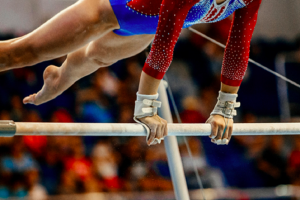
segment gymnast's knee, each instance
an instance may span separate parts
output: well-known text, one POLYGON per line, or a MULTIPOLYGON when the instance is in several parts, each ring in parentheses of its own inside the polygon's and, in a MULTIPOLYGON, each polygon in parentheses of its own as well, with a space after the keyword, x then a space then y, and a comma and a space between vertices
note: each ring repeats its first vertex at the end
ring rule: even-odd
POLYGON ((85 58, 86 57, 91 63, 96 65, 100 68, 101 67, 105 67, 109 66, 118 61, 118 60, 114 58, 114 56, 112 57, 109 49, 101 48, 97 48, 92 42, 86 50, 85 58))
POLYGON ((94 63, 92 64, 96 64, 99 68, 103 67, 107 67, 115 63, 117 61, 110 61, 99 58, 91 58, 90 60, 94 63))
POLYGON ((115 63, 116 61, 117 63, 117 60, 113 60, 109 58, 110 57, 104 54, 96 54, 96 55, 92 52, 87 52, 86 57, 89 62, 94 65, 96 65, 100 68, 103 67, 107 67, 115 63))

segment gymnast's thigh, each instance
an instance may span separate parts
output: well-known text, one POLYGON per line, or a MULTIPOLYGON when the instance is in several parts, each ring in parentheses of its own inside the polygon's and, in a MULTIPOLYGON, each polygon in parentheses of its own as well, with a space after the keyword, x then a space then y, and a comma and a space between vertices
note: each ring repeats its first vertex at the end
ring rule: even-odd
POLYGON ((86 54, 89 58, 96 59, 100 60, 104 62, 111 63, 115 62, 119 60, 133 56, 141 52, 150 44, 154 37, 154 35, 150 35, 146 34, 144 35, 122 36, 118 35, 114 32, 110 32, 104 36, 90 43, 87 49, 86 54))

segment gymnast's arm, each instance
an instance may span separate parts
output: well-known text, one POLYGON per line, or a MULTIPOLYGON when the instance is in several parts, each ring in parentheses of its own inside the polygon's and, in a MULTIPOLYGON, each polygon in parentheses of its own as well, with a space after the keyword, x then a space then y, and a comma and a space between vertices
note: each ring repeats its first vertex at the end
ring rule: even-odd
MULTIPOLYGON (((154 96, 157 92, 159 84, 164 75, 168 68, 172 60, 174 47, 177 41, 181 31, 185 19, 189 11, 199 0, 188 0, 184 1, 180 0, 163 0, 161 6, 158 26, 156 32, 155 38, 153 42, 151 50, 144 65, 142 74, 141 76, 138 94, 145 95, 150 95, 154 96)), ((167 135, 167 122, 156 115, 153 116, 139 117, 138 120, 149 127, 151 132, 148 141, 147 140, 149 146, 154 139, 155 138, 161 138, 167 135)), ((137 102, 135 107, 137 109, 137 102)), ((155 97, 151 97, 152 99, 155 97)))
MULTIPOLYGON (((237 94, 240 85, 242 81, 247 68, 249 56, 250 47, 250 43, 254 29, 256 24, 258 11, 261 1, 262 0, 246 0, 246 7, 239 9, 235 11, 233 19, 230 34, 226 46, 223 62, 221 78, 221 92, 228 94, 237 94), (249 3, 247 6, 247 1, 249 3)), ((233 123, 233 119, 228 119, 228 124, 226 127, 225 123, 227 123, 226 119, 220 115, 211 114, 211 117, 207 121, 207 123, 210 123, 212 127, 212 131, 210 136, 213 142, 217 144, 227 144, 230 140, 232 133, 233 123)))

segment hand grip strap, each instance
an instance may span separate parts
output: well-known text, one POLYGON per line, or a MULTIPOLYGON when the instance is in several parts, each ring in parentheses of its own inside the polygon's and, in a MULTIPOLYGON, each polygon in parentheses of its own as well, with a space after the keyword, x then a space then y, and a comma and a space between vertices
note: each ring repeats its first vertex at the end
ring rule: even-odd
POLYGON ((218 101, 216 105, 210 115, 216 115, 216 114, 232 119, 234 115, 235 117, 237 114, 237 113, 235 109, 236 108, 240 107, 240 102, 236 102, 236 99, 238 95, 236 94, 225 93, 221 91, 219 91, 218 101))

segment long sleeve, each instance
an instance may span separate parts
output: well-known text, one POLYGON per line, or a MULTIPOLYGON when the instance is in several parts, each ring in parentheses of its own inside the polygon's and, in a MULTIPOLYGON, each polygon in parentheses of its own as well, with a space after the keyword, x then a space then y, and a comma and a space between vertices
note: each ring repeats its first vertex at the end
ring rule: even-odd
POLYGON ((246 71, 248 64, 249 55, 250 47, 250 43, 254 29, 256 24, 259 6, 260 6, 261 0, 245 0, 247 6, 241 9, 235 11, 233 19, 229 37, 227 42, 225 51, 224 56, 221 75, 221 82, 227 85, 234 86, 239 86, 241 83, 246 71))
POLYGON ((199 0, 163 0, 161 6, 160 10, 158 26, 156 32, 155 38, 153 42, 151 50, 144 65, 143 70, 146 74, 158 79, 162 79, 170 64, 173 58, 173 53, 175 45, 178 39, 183 26, 184 22, 189 11, 199 0))

